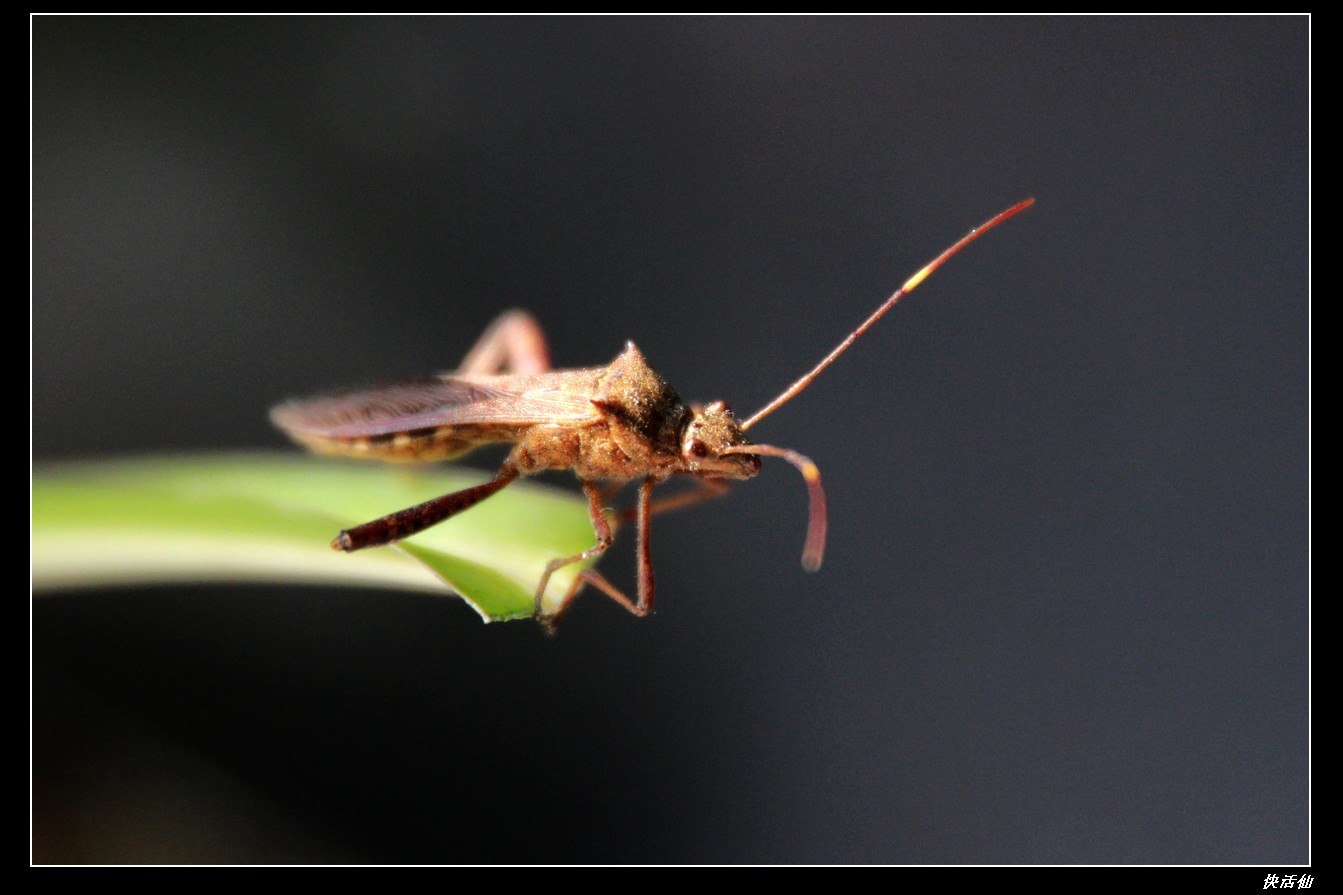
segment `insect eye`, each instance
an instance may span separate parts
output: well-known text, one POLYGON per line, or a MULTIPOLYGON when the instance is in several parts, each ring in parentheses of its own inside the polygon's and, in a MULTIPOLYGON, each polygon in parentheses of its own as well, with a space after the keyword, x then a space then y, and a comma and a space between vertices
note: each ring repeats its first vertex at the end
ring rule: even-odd
POLYGON ((698 439, 693 439, 688 444, 687 449, 690 454, 698 458, 703 458, 709 454, 709 449, 706 443, 698 439))
POLYGON ((723 401, 719 400, 713 402, 706 407, 706 412, 731 414, 731 410, 727 404, 723 401))

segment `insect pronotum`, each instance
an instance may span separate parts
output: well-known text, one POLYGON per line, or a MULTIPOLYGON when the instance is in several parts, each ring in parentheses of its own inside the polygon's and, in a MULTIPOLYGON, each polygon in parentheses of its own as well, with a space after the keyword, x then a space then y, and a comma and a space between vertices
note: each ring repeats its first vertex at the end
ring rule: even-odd
POLYGON ((671 386, 649 367, 632 341, 608 366, 552 371, 545 339, 537 322, 524 311, 507 311, 490 326, 455 372, 361 391, 281 404, 270 412, 273 422, 304 447, 326 454, 394 461, 451 460, 489 442, 511 442, 514 446, 492 481, 445 495, 340 532, 331 545, 342 552, 385 545, 417 533, 479 503, 521 476, 549 469, 574 469, 587 498, 596 543, 582 553, 553 559, 547 565, 535 591, 534 617, 552 629, 585 582, 598 588, 638 617, 651 613, 655 599, 650 546, 650 518, 656 513, 685 506, 727 491, 729 481, 756 477, 762 455, 783 458, 801 471, 809 490, 810 515, 801 564, 812 572, 821 566, 826 536, 826 503, 817 466, 795 451, 748 441, 746 431, 799 393, 904 296, 971 241, 1034 203, 1027 198, 972 230, 912 276, 813 369, 742 423, 722 400, 701 407, 684 403, 671 386), (542 599, 551 576, 559 569, 604 553, 614 536, 603 506, 623 483, 640 481, 636 508, 616 518, 638 520, 638 595, 633 601, 592 568, 582 571, 553 613, 543 613, 542 599), (693 477, 701 488, 655 501, 651 495, 656 486, 674 476, 693 477))

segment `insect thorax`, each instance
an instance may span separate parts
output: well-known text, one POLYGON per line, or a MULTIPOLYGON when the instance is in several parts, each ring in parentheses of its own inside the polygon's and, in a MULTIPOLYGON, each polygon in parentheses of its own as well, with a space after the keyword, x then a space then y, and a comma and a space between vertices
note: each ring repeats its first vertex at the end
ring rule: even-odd
POLYGON ((634 343, 627 343, 626 348, 599 376, 591 403, 601 411, 601 420, 581 428, 564 430, 558 427, 538 426, 528 431, 516 450, 513 458, 522 470, 572 467, 582 479, 625 479, 669 476, 681 471, 679 438, 694 414, 671 386, 649 367, 634 343))

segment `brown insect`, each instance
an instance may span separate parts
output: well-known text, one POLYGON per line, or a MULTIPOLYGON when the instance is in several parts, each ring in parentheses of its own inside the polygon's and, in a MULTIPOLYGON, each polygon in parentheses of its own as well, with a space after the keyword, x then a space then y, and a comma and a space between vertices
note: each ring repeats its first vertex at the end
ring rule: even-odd
POLYGON ((799 393, 897 302, 970 241, 1033 204, 1028 198, 975 228, 915 274, 811 371, 743 423, 721 400, 701 407, 684 403, 671 386, 649 367, 633 341, 607 366, 552 372, 545 338, 534 318, 522 311, 508 311, 492 324, 455 372, 357 392, 278 405, 270 413, 274 423, 302 445, 319 453, 394 461, 451 460, 491 441, 515 444, 492 481, 431 500, 341 532, 331 546, 346 552, 388 544, 415 534, 481 502, 521 476, 549 469, 574 469, 587 497, 596 543, 585 552, 549 561, 535 593, 535 617, 552 629, 585 582, 599 588, 638 617, 651 613, 655 597, 650 545, 651 515, 725 492, 729 482, 758 475, 761 455, 783 458, 799 469, 809 487, 810 517, 801 564, 810 572, 819 568, 826 543, 826 504, 818 469, 811 460, 791 450, 749 442, 745 431, 799 393), (592 568, 581 572, 553 614, 543 614, 542 599, 551 576, 559 569, 604 553, 614 536, 603 506, 625 482, 640 480, 637 508, 616 518, 638 520, 638 598, 633 601, 592 568), (696 479, 701 488, 654 502, 652 489, 674 475, 696 479))

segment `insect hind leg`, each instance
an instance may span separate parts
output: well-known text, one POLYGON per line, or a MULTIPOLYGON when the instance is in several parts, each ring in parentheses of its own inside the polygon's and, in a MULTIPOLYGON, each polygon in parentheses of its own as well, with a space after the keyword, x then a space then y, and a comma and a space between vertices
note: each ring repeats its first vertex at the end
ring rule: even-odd
POLYGON ((455 373, 465 375, 506 373, 529 375, 550 372, 551 364, 546 338, 538 322, 528 312, 515 309, 506 312, 494 320, 463 360, 455 373))
POLYGON ((341 532, 331 544, 334 549, 349 552, 375 546, 382 546, 418 533, 472 507, 496 493, 518 477, 519 471, 510 463, 506 462, 491 481, 439 497, 341 532))

